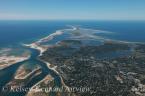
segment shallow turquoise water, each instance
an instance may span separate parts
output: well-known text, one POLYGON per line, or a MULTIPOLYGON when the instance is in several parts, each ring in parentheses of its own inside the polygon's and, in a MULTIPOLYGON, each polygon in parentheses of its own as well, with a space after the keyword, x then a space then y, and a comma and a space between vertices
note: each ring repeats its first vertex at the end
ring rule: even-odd
MULTIPOLYGON (((106 38, 119 40, 137 42, 145 42, 145 37, 144 39, 145 33, 145 21, 1 21, 0 24, 0 47, 9 48, 7 47, 14 48, 26 49, 22 46, 20 45, 23 43, 31 43, 52 33, 56 31, 56 30, 68 28, 66 25, 81 25, 81 27, 86 28, 94 29, 98 30, 102 30, 110 32, 112 32, 112 34, 96 34, 98 35, 106 38)), ((39 54, 39 51, 37 50, 31 49, 27 49, 25 50, 30 50, 31 54, 31 55, 30 59, 24 61, 11 66, 3 70, 0 70, 0 89, 2 89, 2 87, 12 79, 14 74, 20 65, 27 63, 31 64, 32 66, 35 64, 37 64, 41 66, 43 70, 43 74, 42 74, 30 82, 27 86, 29 87, 33 85, 43 78, 48 74, 51 74, 54 78, 55 76, 55 82, 57 86, 61 86, 60 80, 59 76, 49 69, 47 68, 46 64, 36 59, 39 54)), ((55 38, 52 42, 48 42, 52 44, 53 44, 60 40, 61 38, 65 38, 63 36, 61 37, 55 38)), ((19 96, 19 94, 26 94, 24 93, 11 93, 7 96, 19 96)), ((92 44, 95 44, 97 42, 92 42, 92 44)))

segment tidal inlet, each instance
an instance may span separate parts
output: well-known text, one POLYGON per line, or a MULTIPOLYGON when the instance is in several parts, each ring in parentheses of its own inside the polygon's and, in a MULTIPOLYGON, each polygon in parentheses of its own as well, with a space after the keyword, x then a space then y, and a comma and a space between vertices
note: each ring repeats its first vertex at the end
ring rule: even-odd
POLYGON ((86 1, 78 0, 42 0, 44 1, 36 0, 25 0, 21 1, 17 0, 12 1, 10 0, 5 1, 0 1, 0 96, 145 96, 145 12, 145 7, 144 5, 145 1, 125 0, 120 1, 110 0, 84 0, 86 1))

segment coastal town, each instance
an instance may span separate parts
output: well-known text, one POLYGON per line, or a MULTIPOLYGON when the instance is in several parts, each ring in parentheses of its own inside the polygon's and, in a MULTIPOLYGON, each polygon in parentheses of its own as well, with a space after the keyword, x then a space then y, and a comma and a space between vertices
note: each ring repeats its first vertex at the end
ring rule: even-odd
POLYGON ((74 93, 78 96, 127 96, 144 96, 144 92, 143 91, 145 87, 144 86, 144 69, 143 64, 145 64, 145 59, 144 61, 145 55, 145 45, 143 44, 136 44, 133 46, 129 44, 125 43, 115 42, 107 42, 103 44, 105 45, 95 46, 83 46, 78 49, 78 42, 76 45, 75 40, 64 40, 63 43, 59 43, 59 46, 57 45, 52 48, 49 48, 40 58, 44 60, 49 62, 55 66, 57 66, 57 70, 61 75, 63 79, 65 84, 69 87, 79 87, 77 88, 85 87, 90 88, 90 92, 81 92, 77 90, 74 93), (117 52, 121 52, 121 54, 116 54, 117 52), (104 55, 100 57, 101 54, 106 54, 104 55), (73 46, 70 45, 73 43, 73 46), (125 52, 126 54, 122 53, 125 52))
MULTIPOLYGON (((51 41, 55 37, 65 35, 65 31, 61 30, 63 32, 57 31, 51 35, 43 38, 37 41, 30 44, 23 44, 23 46, 32 49, 37 50, 41 53, 36 56, 36 61, 39 60, 38 63, 42 62, 46 65, 35 65, 35 67, 28 67, 29 63, 20 66, 16 71, 13 79, 4 86, 8 87, 14 91, 19 90, 23 90, 20 88, 26 88, 25 92, 21 92, 27 96, 39 96, 40 94, 43 96, 50 96, 55 94, 55 96, 144 96, 145 85, 144 81, 145 77, 144 72, 145 72, 144 68, 145 60, 144 61, 145 55, 145 44, 141 43, 120 41, 107 39, 100 37, 96 36, 96 37, 92 34, 87 33, 83 34, 84 29, 78 28, 74 28, 71 30, 70 28, 70 38, 64 38, 56 43, 52 45, 46 44, 44 43, 51 41), (29 88, 29 84, 39 76, 43 77, 34 84, 33 84, 29 88), (95 39, 95 44, 90 41, 95 39), (102 42, 98 43, 98 41, 99 40, 102 42), (49 73, 49 69, 51 72, 49 73), (85 41, 84 39, 85 36, 85 41)), ((7 68, 9 64, 11 64, 19 62, 24 61, 29 58, 12 56, 8 56, 11 57, 6 60, 7 56, 1 56, 0 59, 8 65, 4 67, 7 68)), ((3 93, 7 95, 10 93, 7 91, 3 93)), ((33 56, 29 57, 31 62, 31 58, 33 56)), ((12 93, 14 92, 9 92, 12 93)))

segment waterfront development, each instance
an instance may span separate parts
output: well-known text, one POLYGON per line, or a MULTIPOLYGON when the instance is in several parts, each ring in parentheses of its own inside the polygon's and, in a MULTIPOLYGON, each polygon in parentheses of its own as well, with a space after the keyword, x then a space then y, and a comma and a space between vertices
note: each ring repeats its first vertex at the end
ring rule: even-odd
MULTIPOLYGON (((48 23, 46 23, 50 21, 35 21, 36 25, 33 21, 4 21, 7 22, 15 22, 20 26, 30 24, 29 27, 32 26, 31 30, 28 29, 29 32, 25 33, 28 37, 21 41, 21 38, 16 38, 19 40, 13 40, 13 42, 10 41, 5 44, 1 43, 0 54, 0 94, 3 96, 41 96, 61 96, 124 96, 143 96, 144 94, 144 68, 145 60, 144 62, 145 54, 145 41, 142 36, 145 31, 144 26, 145 26, 145 22, 139 22, 135 21, 131 23, 128 21, 121 22, 119 21, 105 21, 78 21, 74 22, 70 21, 55 21, 48 23), (130 34, 129 35, 130 31, 126 31, 126 27, 132 31, 135 29, 141 31, 137 34, 140 35, 140 39, 133 39, 139 37, 134 34, 130 34), (45 26, 41 26, 43 30, 36 30, 40 23, 40 25, 44 24, 45 26), (32 28, 37 34, 35 39, 33 36, 36 35, 32 32, 31 34, 32 28), (53 23, 53 27, 46 26, 51 23, 53 23), (110 28, 110 24, 115 27, 110 28), (43 33, 40 31, 48 31, 43 33), (136 28, 132 27, 136 26, 136 28)), ((5 32, 5 29, 0 29, 5 32)), ((20 30, 14 30, 19 32, 20 30)), ((9 30, 9 32, 13 30, 9 30)))

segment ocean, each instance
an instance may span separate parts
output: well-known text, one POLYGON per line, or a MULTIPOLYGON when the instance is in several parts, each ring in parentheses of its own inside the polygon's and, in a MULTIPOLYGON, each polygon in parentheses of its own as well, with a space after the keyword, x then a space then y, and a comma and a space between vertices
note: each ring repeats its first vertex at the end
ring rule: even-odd
MULTIPOLYGON (((18 68, 22 65, 31 65, 28 67, 34 67, 32 66, 38 65, 42 67, 42 74, 41 74, 29 82, 26 86, 27 87, 31 87, 44 78, 47 74, 51 74, 52 78, 53 76, 55 81, 55 86, 61 86, 61 81, 59 75, 57 74, 46 66, 45 62, 40 61, 37 57, 38 57, 40 53, 38 50, 25 48, 20 45, 24 44, 28 44, 38 40, 51 34, 57 31, 58 30, 69 28, 70 25, 77 26, 81 28, 89 29, 94 30, 100 30, 99 34, 96 34, 104 38, 115 40, 127 41, 132 42, 140 42, 144 43, 145 41, 145 21, 0 21, 0 49, 3 48, 10 48, 15 49, 16 53, 21 53, 25 50, 29 50, 31 53, 30 52, 31 57, 28 59, 24 61, 14 64, 11 66, 4 69, 5 70, 0 70, 0 91, 2 90, 4 86, 12 80, 13 80, 15 72, 16 72, 18 68), (101 32, 103 32, 104 31, 109 33, 110 34, 102 33, 101 32), (18 51, 18 49, 25 49, 22 51, 18 51)), ((4 96, 21 96, 25 96, 26 92, 19 93, 17 92, 11 92, 4 96)), ((61 38, 57 38, 58 40, 62 38, 64 37, 61 37, 61 38)), ((5 54, 6 50, 2 52, 5 54)), ((1 54, 1 49, 0 52, 1 54)), ((51 95, 54 96, 56 95, 51 95)))
POLYGON ((67 25, 71 25, 80 26, 80 27, 106 31, 113 32, 113 34, 99 34, 107 38, 119 40, 125 41, 138 42, 145 42, 145 21, 34 21, 28 20, 30 21, 0 21, 0 47, 6 46, 17 45, 21 44, 22 43, 29 43, 33 42, 50 34, 60 29, 68 28, 67 25))

